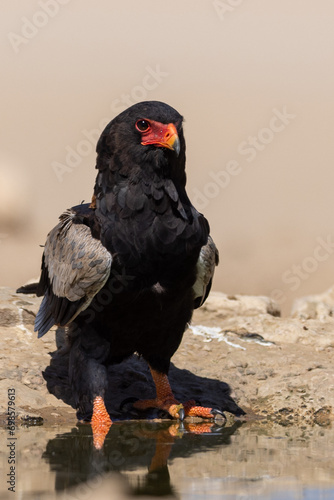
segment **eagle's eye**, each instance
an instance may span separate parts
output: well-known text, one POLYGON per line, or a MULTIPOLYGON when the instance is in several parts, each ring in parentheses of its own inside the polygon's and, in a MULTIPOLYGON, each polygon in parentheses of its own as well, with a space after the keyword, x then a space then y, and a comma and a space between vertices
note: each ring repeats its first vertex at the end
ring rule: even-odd
POLYGON ((136 122, 136 127, 138 131, 143 132, 147 132, 151 127, 149 121, 142 119, 141 119, 136 122))

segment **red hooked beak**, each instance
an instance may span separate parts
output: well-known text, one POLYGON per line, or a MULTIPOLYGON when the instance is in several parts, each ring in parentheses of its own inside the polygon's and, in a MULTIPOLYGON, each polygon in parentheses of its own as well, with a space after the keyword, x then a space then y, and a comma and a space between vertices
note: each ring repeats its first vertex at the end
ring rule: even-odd
POLYGON ((180 150, 180 142, 175 125, 173 123, 165 124, 149 120, 149 129, 142 131, 142 138, 141 145, 155 145, 159 147, 164 147, 174 151, 178 157, 180 150))

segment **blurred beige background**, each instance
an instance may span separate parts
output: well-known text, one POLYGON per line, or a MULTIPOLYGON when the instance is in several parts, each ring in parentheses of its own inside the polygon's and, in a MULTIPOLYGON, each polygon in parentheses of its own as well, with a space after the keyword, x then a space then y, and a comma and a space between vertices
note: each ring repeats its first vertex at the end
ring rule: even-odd
POLYGON ((334 3, 328 0, 316 3, 312 0, 237 0, 205 1, 193 0, 147 1, 11 0, 1 6, 2 123, 0 155, 0 285, 17 286, 38 275, 43 244, 47 233, 55 225, 62 210, 91 197, 95 176, 95 144, 99 129, 128 105, 141 100, 163 100, 184 114, 187 145, 188 192, 194 203, 208 218, 221 254, 221 264, 217 271, 214 288, 228 293, 265 294, 275 296, 287 312, 294 297, 325 290, 334 283, 333 170, 334 3))

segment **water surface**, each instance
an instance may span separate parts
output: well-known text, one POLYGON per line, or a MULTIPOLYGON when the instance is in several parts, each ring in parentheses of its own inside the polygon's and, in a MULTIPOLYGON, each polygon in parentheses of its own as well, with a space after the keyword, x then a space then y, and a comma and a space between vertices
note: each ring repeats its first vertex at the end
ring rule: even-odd
MULTIPOLYGON (((73 428, 21 427, 16 430, 16 463, 15 494, 7 490, 6 479, 1 481, 2 498, 50 499, 54 498, 87 499, 121 498, 134 496, 172 498, 190 500, 218 498, 226 499, 319 500, 334 498, 334 430, 328 427, 300 427, 263 423, 236 423, 222 427, 216 424, 180 424, 170 421, 115 422, 111 428, 102 451, 93 449, 90 425, 79 425, 73 428)), ((2 476, 8 473, 8 429, 1 429, 1 440, 2 476)))

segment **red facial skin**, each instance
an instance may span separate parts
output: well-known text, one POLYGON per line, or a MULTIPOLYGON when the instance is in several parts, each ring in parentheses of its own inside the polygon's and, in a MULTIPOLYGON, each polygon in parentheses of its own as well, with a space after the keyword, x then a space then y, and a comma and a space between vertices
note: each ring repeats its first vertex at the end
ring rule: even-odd
POLYGON ((160 147, 164 147, 174 151, 178 155, 180 148, 180 143, 176 128, 173 123, 165 124, 151 120, 145 119, 141 119, 136 122, 136 126, 137 130, 141 133, 142 138, 141 145, 154 145, 160 147))

